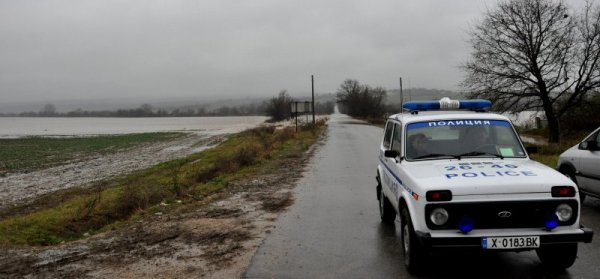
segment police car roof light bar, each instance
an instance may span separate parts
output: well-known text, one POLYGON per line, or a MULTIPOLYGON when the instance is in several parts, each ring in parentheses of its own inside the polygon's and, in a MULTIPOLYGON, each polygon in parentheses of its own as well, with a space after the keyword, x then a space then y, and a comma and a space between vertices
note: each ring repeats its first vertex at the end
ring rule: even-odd
POLYGON ((416 111, 439 110, 449 110, 464 109, 480 111, 488 109, 491 107, 491 101, 487 100, 480 99, 470 100, 452 100, 446 97, 436 101, 411 101, 404 103, 403 108, 410 111, 416 111))

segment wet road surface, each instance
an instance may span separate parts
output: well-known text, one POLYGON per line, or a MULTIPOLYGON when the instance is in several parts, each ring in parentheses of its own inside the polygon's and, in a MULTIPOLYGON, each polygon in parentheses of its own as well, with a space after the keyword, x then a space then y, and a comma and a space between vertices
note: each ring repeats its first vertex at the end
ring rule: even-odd
MULTIPOLYGON (((400 243, 399 221, 393 226, 382 225, 379 218, 375 188, 375 179, 378 147, 383 133, 382 128, 361 124, 343 115, 335 114, 330 121, 325 144, 318 150, 306 174, 296 189, 296 202, 287 212, 281 215, 276 224, 255 255, 245 275, 246 278, 538 278, 600 278, 600 241, 595 240, 592 244, 580 244, 578 259, 570 269, 558 273, 546 270, 540 264, 535 252, 476 253, 443 253, 432 257, 427 269, 417 276, 408 273, 404 266, 400 243)), ((588 198, 582 208, 582 223, 594 230, 596 234, 600 233, 600 199, 588 198)))

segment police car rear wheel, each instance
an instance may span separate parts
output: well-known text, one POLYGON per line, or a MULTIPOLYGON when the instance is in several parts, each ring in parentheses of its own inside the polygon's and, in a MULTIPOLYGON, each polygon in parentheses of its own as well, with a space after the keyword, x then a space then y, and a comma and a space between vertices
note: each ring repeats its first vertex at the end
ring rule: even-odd
POLYGON ((395 220, 396 216, 396 213, 388 200, 384 195, 382 190, 380 190, 379 193, 379 206, 380 216, 383 223, 388 224, 393 224, 395 220))
POLYGON ((543 246, 536 250, 536 252, 542 264, 547 267, 553 269, 560 270, 568 268, 573 265, 575 261, 577 256, 577 252, 578 248, 577 243, 569 243, 565 244, 559 244, 543 246))
POLYGON ((423 266, 425 255, 426 255, 416 236, 408 210, 405 207, 402 211, 401 226, 401 236, 404 259, 405 265, 410 272, 415 273, 419 272, 423 266))

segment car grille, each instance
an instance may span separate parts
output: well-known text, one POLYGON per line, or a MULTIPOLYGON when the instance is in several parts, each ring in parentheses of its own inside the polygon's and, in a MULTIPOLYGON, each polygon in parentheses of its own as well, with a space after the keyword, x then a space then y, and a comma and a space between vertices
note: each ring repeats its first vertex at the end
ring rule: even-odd
POLYGON ((538 201, 502 202, 485 202, 463 203, 431 203, 425 206, 427 227, 432 230, 441 229, 458 229, 459 220, 464 216, 468 216, 474 220, 474 229, 515 228, 529 228, 544 227, 545 217, 549 214, 554 214, 556 207, 560 204, 565 203, 570 205, 573 209, 573 215, 571 219, 565 222, 559 222, 559 226, 572 225, 577 218, 578 208, 578 204, 576 200, 570 199, 562 199, 558 200, 538 201), (432 210, 441 207, 447 209, 449 217, 448 221, 445 225, 439 226, 432 223, 429 217, 432 210), (507 217, 505 212, 510 212, 510 216, 507 217), (504 214, 499 213, 504 212, 504 214))

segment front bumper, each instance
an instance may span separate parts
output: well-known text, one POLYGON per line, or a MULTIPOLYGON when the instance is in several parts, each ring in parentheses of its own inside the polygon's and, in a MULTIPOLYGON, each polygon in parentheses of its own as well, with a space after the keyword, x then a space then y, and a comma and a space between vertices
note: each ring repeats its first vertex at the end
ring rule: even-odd
MULTIPOLYGON (((459 237, 432 237, 430 233, 425 232, 415 231, 416 235, 422 246, 427 249, 460 248, 477 248, 481 249, 482 245, 482 236, 469 236, 467 235, 459 237)), ((593 231, 582 226, 579 233, 545 234, 540 236, 540 246, 567 243, 575 243, 579 242, 590 243, 593 237, 593 231)))

